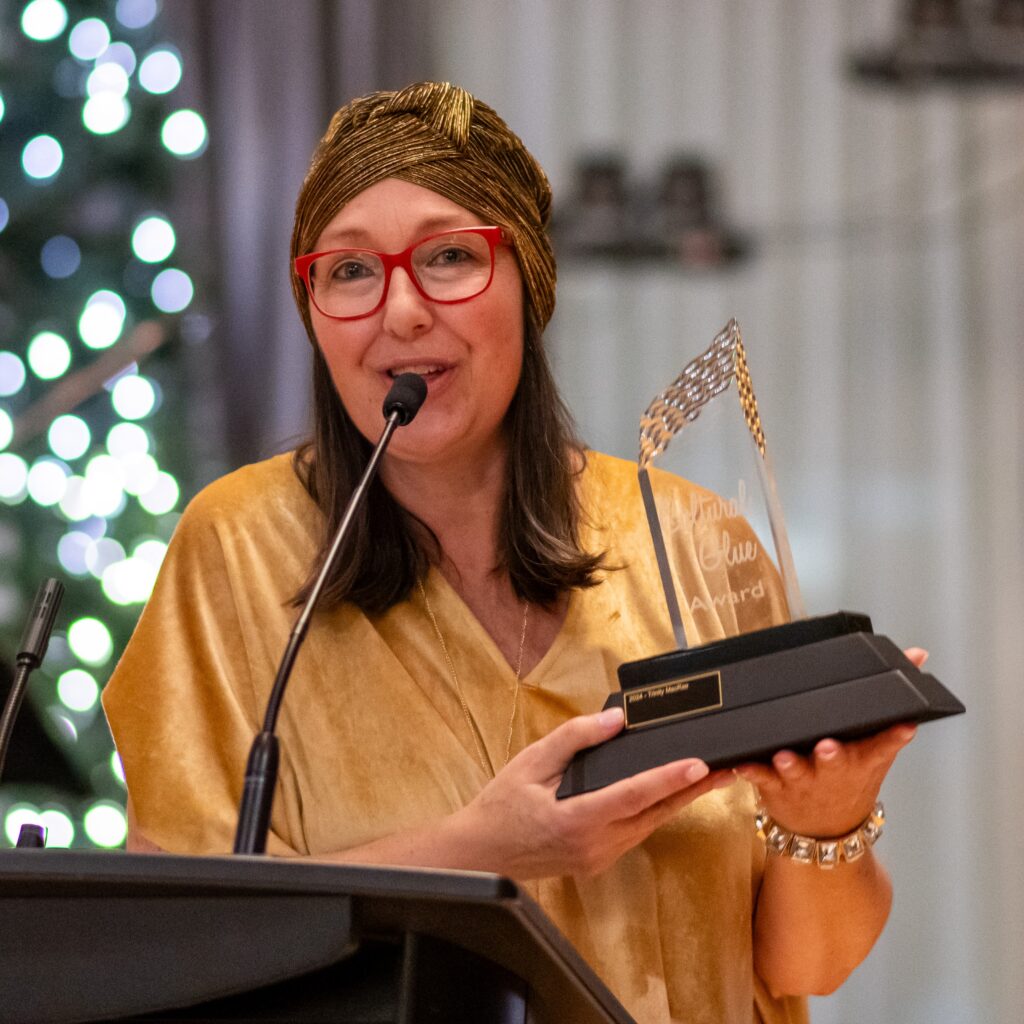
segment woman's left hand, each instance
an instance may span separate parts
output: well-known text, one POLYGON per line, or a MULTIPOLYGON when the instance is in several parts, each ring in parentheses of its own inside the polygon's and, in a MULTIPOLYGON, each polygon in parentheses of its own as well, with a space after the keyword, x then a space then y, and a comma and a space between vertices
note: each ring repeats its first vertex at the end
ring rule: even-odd
MULTIPOLYGON (((897 754, 913 739, 916 730, 914 725, 899 725, 862 740, 846 743, 827 738, 818 742, 809 756, 803 757, 790 750, 781 750, 774 755, 771 765, 745 764, 735 768, 736 774, 755 785, 759 789, 762 806, 781 827, 789 831, 818 838, 844 835, 857 827, 871 813, 883 781, 897 754)), ((904 653, 919 669, 928 657, 927 652, 919 648, 910 648, 904 653)))

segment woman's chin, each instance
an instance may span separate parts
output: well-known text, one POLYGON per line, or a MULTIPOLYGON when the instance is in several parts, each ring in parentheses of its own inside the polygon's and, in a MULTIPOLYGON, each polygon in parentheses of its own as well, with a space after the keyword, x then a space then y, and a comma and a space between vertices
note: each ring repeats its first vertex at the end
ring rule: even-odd
POLYGON ((456 466, 464 468, 484 460, 491 460, 505 449, 505 440, 500 429, 489 436, 481 437, 473 433, 425 421, 421 423, 416 421, 395 434, 388 453, 390 459, 423 467, 434 466, 441 468, 456 466))

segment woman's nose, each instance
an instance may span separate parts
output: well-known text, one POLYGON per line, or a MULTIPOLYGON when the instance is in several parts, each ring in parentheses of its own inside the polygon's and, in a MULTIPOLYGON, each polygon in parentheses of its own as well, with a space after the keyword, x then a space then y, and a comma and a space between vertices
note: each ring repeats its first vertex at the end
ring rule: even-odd
POLYGON ((386 331, 397 337, 414 337, 431 326, 433 317, 431 303, 423 297, 404 268, 396 267, 392 273, 383 311, 383 326, 386 331))

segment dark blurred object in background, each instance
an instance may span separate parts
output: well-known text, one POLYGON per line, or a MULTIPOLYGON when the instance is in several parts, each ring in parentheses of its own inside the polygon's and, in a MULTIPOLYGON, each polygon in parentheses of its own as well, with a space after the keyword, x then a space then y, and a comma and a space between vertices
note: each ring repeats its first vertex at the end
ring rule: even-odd
POLYGON ((566 256, 584 258, 623 258, 637 255, 637 238, 632 223, 626 179, 625 159, 619 154, 590 154, 580 158, 576 164, 573 197, 565 212, 556 214, 553 229, 560 249, 566 256))
POLYGON ((727 227, 721 214, 716 176, 708 160, 696 154, 680 154, 667 160, 653 189, 629 185, 624 156, 606 153, 586 155, 577 161, 573 198, 556 213, 552 233, 561 256, 570 259, 656 260, 688 270, 716 269, 731 264, 748 252, 749 247, 741 236, 727 227))
POLYGON ((711 269, 733 263, 747 253, 748 247, 740 236, 728 227, 720 208, 718 183, 712 167, 706 159, 690 154, 681 154, 669 160, 663 167, 656 202, 646 218, 644 233, 656 254, 687 269, 711 269))
POLYGON ((906 0, 903 17, 893 43, 852 56, 850 67, 854 77, 877 84, 899 87, 916 87, 936 83, 956 85, 1024 85, 1024 0, 986 0, 970 3, 959 0, 906 0))

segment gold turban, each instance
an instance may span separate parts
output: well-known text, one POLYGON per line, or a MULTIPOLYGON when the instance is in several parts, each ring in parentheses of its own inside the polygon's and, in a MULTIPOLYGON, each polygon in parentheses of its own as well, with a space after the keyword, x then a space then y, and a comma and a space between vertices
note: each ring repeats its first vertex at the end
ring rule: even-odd
MULTIPOLYGON (((548 323, 554 309, 556 272, 554 258, 546 228, 550 218, 551 192, 545 173, 517 136, 491 108, 451 83, 418 83, 396 92, 382 91, 352 101, 335 114, 313 157, 312 163, 298 197, 292 243, 292 258, 312 251, 318 237, 344 204, 369 186, 387 178, 398 178, 429 189, 511 232, 525 286, 529 318, 538 333, 548 323)), ((293 270, 291 286, 311 340, 313 335, 304 286, 293 270)))

